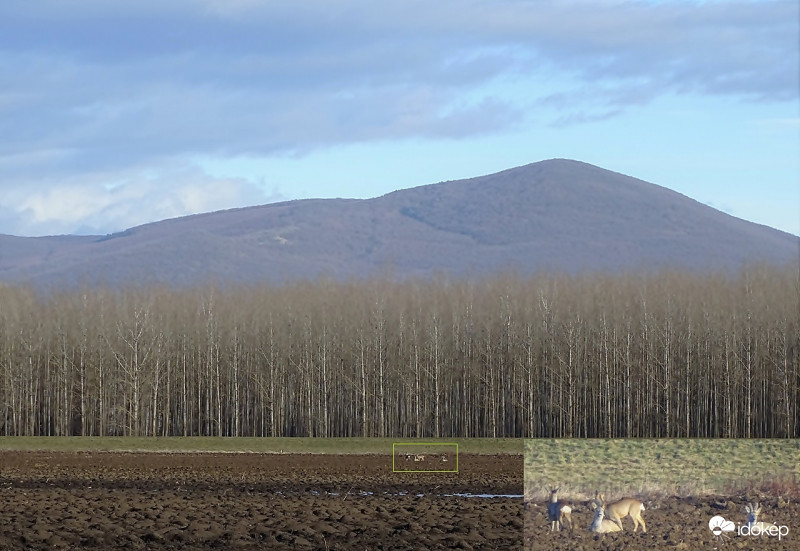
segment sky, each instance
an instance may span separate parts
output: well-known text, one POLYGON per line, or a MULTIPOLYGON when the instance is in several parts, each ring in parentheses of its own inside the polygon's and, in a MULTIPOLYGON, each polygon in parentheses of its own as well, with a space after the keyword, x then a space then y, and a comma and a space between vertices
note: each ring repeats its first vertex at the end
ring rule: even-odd
POLYGON ((370 198, 403 188, 482 175, 551 158, 576 159, 667 187, 732 215, 800 235, 800 4, 795 0, 724 1, 498 0, 169 0, 3 0, 0 13, 0 233, 23 236, 110 233, 149 222, 196 213, 304 198, 370 198))

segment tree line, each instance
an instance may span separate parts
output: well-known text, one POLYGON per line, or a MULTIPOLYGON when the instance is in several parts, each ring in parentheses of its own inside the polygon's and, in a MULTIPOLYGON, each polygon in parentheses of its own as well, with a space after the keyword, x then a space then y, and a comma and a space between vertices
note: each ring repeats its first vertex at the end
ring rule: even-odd
POLYGON ((471 281, 440 278, 400 281, 384 278, 342 282, 323 280, 275 286, 203 287, 185 289, 146 287, 112 290, 95 288, 43 294, 26 287, 0 287, 0 435, 258 436, 505 437, 800 437, 800 280, 796 269, 753 267, 734 275, 674 272, 634 275, 502 275, 471 281))

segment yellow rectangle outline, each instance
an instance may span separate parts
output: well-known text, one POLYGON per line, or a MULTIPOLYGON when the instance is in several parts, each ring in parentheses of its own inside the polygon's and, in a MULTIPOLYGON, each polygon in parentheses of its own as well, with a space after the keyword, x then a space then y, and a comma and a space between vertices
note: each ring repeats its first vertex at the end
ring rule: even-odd
POLYGON ((459 454, 458 449, 459 443, 441 442, 407 442, 392 442, 392 465, 393 473, 458 473, 458 464, 459 454), (401 446, 429 446, 433 445, 446 446, 455 446, 456 449, 455 470, 397 470, 395 467, 396 454, 395 453, 395 447, 400 445, 401 446))

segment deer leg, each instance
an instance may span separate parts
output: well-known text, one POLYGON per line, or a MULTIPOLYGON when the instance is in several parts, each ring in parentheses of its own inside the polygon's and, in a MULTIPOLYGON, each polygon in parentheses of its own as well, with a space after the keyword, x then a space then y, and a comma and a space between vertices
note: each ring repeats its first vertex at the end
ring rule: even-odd
POLYGON ((636 524, 637 517, 639 522, 642 525, 643 533, 646 533, 647 531, 645 522, 641 514, 640 514, 635 517, 634 518, 635 525, 634 532, 636 532, 637 525, 636 524))

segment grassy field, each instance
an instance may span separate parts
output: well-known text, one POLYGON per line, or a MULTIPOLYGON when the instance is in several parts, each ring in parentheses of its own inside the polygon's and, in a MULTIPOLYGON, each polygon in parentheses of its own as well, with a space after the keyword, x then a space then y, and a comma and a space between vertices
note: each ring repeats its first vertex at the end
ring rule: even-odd
POLYGON ((212 437, 171 437, 165 438, 145 437, 0 437, 0 450, 96 451, 197 453, 209 452, 228 453, 281 453, 305 453, 328 454, 392 454, 392 442, 435 442, 458 443, 460 454, 523 454, 523 443, 522 439, 447 439, 371 438, 234 438, 212 437))
POLYGON ((733 494, 750 490, 774 489, 778 493, 797 492, 800 484, 800 440, 788 440, 630 439, 563 439, 559 440, 525 440, 525 481, 526 495, 535 500, 546 500, 548 484, 560 486, 562 495, 568 495, 575 499, 588 499, 596 489, 610 498, 622 495, 648 496, 733 494))

